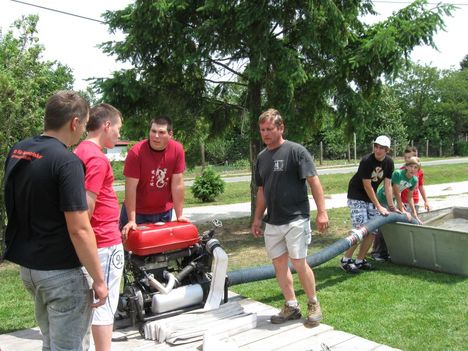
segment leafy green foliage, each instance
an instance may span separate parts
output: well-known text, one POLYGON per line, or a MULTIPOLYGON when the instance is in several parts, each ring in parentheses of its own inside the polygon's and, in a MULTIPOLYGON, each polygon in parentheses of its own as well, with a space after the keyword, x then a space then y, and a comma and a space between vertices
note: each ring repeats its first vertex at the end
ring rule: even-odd
MULTIPOLYGON (((56 90, 68 89, 72 88, 73 78, 70 68, 56 62, 44 61, 42 57, 43 47, 38 44, 37 32, 36 28, 38 20, 38 16, 28 16, 16 21, 13 25, 13 29, 6 32, 0 31, 0 182, 3 190, 3 176, 4 164, 9 148, 15 143, 24 138, 40 133, 43 125, 43 112, 46 101, 56 90)), ((3 228, 5 224, 3 191, 0 191, 0 233, 3 233, 3 228)))
POLYGON ((225 182, 221 179, 220 175, 215 172, 211 167, 206 167, 203 171, 201 176, 196 177, 191 190, 195 198, 203 202, 210 202, 214 201, 216 197, 224 192, 225 182))

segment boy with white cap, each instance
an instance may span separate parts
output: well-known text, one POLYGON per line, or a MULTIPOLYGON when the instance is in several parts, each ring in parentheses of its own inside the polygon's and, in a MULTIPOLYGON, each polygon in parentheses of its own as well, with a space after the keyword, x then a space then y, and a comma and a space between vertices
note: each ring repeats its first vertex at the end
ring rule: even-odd
MULTIPOLYGON (((384 193, 390 204, 392 200, 391 178, 394 170, 394 163, 390 156, 387 155, 390 150, 390 138, 384 135, 375 138, 373 152, 363 157, 360 162, 357 172, 351 179, 348 186, 348 205, 350 212, 352 224, 354 228, 360 227, 376 216, 381 215, 385 216, 389 214, 388 210, 379 202, 376 193, 380 184, 384 181, 384 193)), ((354 245, 347 250, 341 260, 341 268, 349 273, 358 273, 362 270, 371 270, 373 266, 364 259, 367 252, 372 244, 376 232, 374 232, 364 238, 355 261, 352 257, 358 244, 354 245)))

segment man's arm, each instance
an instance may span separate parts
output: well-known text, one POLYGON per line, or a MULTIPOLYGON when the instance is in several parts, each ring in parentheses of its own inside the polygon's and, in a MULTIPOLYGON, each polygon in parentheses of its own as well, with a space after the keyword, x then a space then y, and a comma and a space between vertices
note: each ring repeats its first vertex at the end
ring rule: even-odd
POLYGON ((262 224, 262 219, 266 209, 266 204, 265 200, 263 187, 259 186, 257 190, 256 201, 256 205, 254 217, 252 224, 251 229, 252 234, 256 237, 263 235, 262 224))
POLYGON ((96 307, 104 304, 108 295, 108 291, 105 283, 103 274, 97 253, 97 248, 95 235, 90 224, 87 211, 83 210, 84 211, 70 211, 64 212, 68 230, 73 245, 80 261, 90 275, 93 280, 93 284, 92 288, 97 301, 92 307, 96 307))
POLYGON ((86 193, 86 197, 88 208, 88 218, 91 219, 94 212, 95 205, 97 197, 97 196, 98 195, 93 192, 87 190, 86 193))
POLYGON ((125 207, 128 219, 127 223, 122 229, 122 235, 124 240, 126 240, 128 233, 131 229, 136 229, 137 226, 136 221, 136 198, 137 186, 140 179, 136 178, 126 177, 125 182, 125 207))
POLYGON ((324 232, 328 227, 329 220, 328 217, 325 204, 325 200, 322 186, 318 176, 311 176, 307 177, 307 181, 310 187, 312 195, 314 199, 317 209, 316 224, 317 228, 320 232, 324 232))
MULTIPOLYGON (((407 212, 401 198, 401 196, 399 184, 393 184, 392 186, 392 190, 397 204, 397 208, 400 212, 404 213, 407 212)), ((410 190, 408 193, 408 204, 410 200, 410 194, 412 198, 412 193, 410 190)), ((389 207, 390 209, 393 205, 393 202, 391 206, 390 204, 389 207)))
POLYGON ((371 179, 364 179, 362 180, 364 188, 369 198, 379 212, 381 214, 385 216, 389 214, 388 210, 382 206, 378 200, 374 190, 372 187, 371 183, 371 179))
POLYGON ((183 173, 172 174, 171 187, 171 191, 176 219, 178 221, 184 222, 188 222, 189 220, 183 216, 184 197, 185 193, 185 187, 184 182, 183 173))

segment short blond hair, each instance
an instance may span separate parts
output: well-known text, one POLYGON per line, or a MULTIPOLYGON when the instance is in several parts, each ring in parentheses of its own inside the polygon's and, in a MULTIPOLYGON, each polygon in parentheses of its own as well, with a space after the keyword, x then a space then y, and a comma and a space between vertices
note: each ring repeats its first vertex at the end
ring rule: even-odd
POLYGON ((412 157, 410 157, 408 161, 407 161, 405 165, 408 166, 414 164, 416 164, 420 169, 421 165, 420 160, 418 157, 414 156, 412 157))
POLYGON ((284 125, 283 119, 280 114, 278 110, 271 108, 262 113, 259 118, 258 123, 261 124, 266 122, 267 121, 271 121, 276 127, 280 127, 284 125))

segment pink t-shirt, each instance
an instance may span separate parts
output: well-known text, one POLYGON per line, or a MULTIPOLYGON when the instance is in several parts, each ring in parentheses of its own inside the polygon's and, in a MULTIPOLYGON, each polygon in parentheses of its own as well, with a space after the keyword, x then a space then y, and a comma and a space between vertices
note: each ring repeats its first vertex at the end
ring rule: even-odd
POLYGON ((173 202, 171 188, 172 175, 182 173, 185 169, 185 156, 183 146, 172 138, 164 150, 157 151, 150 148, 148 140, 144 140, 139 142, 130 149, 127 155, 123 172, 125 176, 139 179, 136 197, 136 212, 140 214, 157 214, 165 212, 173 208, 173 202))
POLYGON ((94 211, 91 220, 91 224, 95 233, 98 248, 107 247, 122 243, 121 234, 118 227, 119 217, 119 206, 117 197, 113 188, 113 184, 114 178, 112 168, 109 161, 99 146, 92 142, 85 140, 78 145, 74 152, 83 162, 86 168, 85 181, 85 186, 86 190, 97 194, 94 211))

